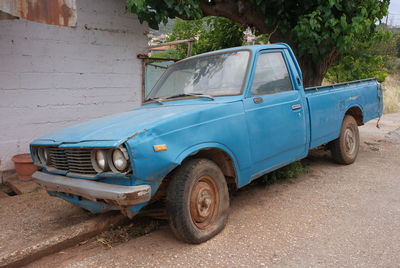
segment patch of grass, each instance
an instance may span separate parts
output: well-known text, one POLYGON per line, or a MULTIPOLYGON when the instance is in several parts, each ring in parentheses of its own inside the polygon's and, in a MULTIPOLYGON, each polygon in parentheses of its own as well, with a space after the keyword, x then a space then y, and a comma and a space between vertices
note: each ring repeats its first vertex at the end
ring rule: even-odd
POLYGON ((398 74, 394 74, 390 76, 386 78, 386 80, 382 85, 383 89, 384 101, 384 113, 393 113, 400 112, 400 75, 398 74))
POLYGON ((95 238, 95 241, 111 249, 114 245, 126 242, 133 238, 142 236, 152 232, 158 229, 162 225, 162 221, 150 218, 138 218, 133 220, 133 222, 127 225, 119 226, 110 230, 104 232, 99 235, 95 238))
POLYGON ((152 232, 156 230, 160 227, 161 223, 161 221, 156 219, 148 219, 148 220, 144 222, 139 226, 134 227, 132 228, 128 228, 127 232, 130 238, 131 237, 132 238, 141 236, 152 232))
POLYGON ((286 181, 293 182, 295 178, 296 178, 309 172, 309 168, 303 165, 300 161, 296 161, 286 166, 274 171, 267 174, 263 176, 259 179, 260 183, 267 185, 275 184, 279 181, 286 181))

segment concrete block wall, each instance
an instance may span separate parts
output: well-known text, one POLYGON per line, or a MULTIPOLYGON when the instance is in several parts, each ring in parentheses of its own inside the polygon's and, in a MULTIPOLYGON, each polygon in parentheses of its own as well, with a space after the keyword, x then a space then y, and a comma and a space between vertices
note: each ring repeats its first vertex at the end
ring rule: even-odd
POLYGON ((125 0, 77 0, 78 15, 78 26, 73 28, 54 26, 22 20, 0 20, 0 171, 14 168, 11 159, 13 154, 28 152, 28 146, 30 141, 52 131, 87 120, 114 113, 126 111, 140 105, 142 78, 141 61, 136 58, 137 54, 144 53, 147 45, 147 26, 140 24, 136 16, 125 12, 125 0))

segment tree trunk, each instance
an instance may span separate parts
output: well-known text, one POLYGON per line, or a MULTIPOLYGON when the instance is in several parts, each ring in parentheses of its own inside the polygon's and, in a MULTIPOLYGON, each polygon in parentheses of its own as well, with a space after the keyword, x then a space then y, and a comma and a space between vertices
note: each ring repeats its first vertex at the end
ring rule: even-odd
POLYGON ((299 59, 299 63, 302 71, 303 77, 303 86, 306 87, 320 86, 326 73, 326 72, 323 67, 322 64, 318 64, 313 62, 309 59, 299 59))
POLYGON ((296 56, 299 62, 303 75, 303 86, 306 87, 320 86, 322 84, 324 77, 327 72, 329 68, 337 58, 339 54, 336 48, 333 48, 330 54, 324 58, 320 59, 316 61, 312 59, 311 55, 305 55, 300 58, 297 54, 296 56))

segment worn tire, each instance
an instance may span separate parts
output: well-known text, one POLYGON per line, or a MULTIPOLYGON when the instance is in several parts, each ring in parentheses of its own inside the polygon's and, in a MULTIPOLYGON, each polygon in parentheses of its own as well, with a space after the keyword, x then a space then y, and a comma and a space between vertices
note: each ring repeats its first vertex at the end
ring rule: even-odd
POLYGON ((356 159, 358 154, 360 142, 359 135, 358 126, 356 120, 351 115, 346 115, 343 121, 339 138, 333 141, 330 146, 331 153, 334 161, 340 164, 347 164, 345 165, 352 164, 356 159))
POLYGON ((207 241, 223 230, 227 222, 229 206, 229 194, 225 178, 219 167, 213 162, 207 159, 192 159, 183 164, 173 175, 168 187, 167 194, 167 209, 170 227, 176 236, 183 241, 194 244, 198 244, 207 241))

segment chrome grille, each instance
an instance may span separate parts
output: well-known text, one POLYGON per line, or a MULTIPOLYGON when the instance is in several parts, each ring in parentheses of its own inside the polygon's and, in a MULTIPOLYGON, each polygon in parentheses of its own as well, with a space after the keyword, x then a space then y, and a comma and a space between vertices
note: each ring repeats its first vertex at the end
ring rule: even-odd
POLYGON ((72 149, 66 148, 48 147, 48 166, 63 171, 88 175, 97 174, 93 167, 91 160, 91 149, 72 149))

